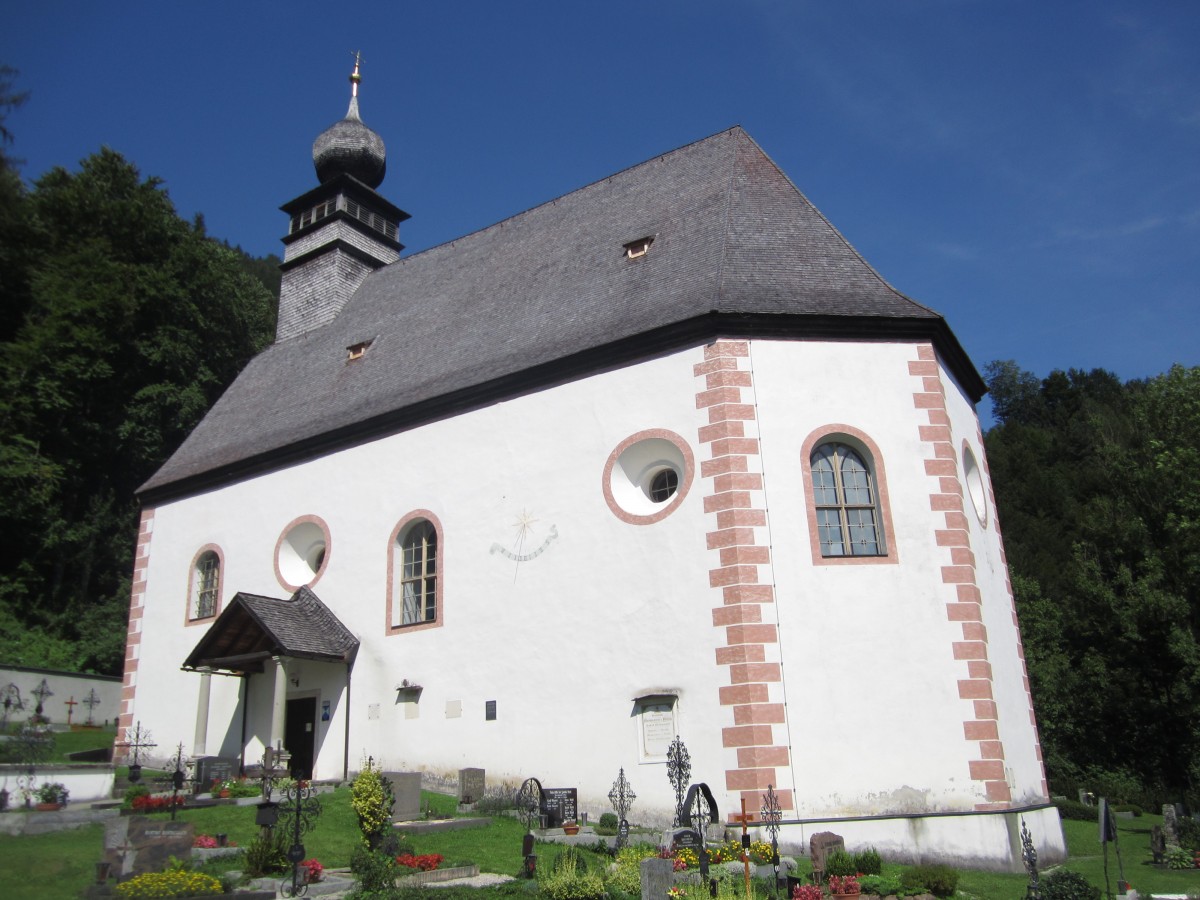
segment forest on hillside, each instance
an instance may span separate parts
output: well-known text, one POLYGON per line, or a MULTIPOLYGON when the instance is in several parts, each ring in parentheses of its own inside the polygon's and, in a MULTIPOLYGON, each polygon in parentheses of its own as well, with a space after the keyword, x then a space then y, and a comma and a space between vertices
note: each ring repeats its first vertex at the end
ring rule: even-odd
MULTIPOLYGON (((27 187, 10 155, 4 115, 26 99, 13 90, 13 70, 0 68, 0 367, 0 662, 104 673, 120 673, 138 510, 134 492, 172 452, 249 359, 272 339, 279 259, 257 260, 206 235, 202 220, 181 220, 163 187, 113 150, 103 149, 83 161, 77 173, 55 168, 27 187)), ((985 368, 997 422, 984 438, 1022 627, 1025 651, 1051 790, 1070 795, 1083 785, 1118 800, 1148 804, 1183 798, 1200 808, 1200 368, 1174 367, 1151 379, 1123 382, 1109 371, 1055 371, 1042 379, 1007 360, 985 368)))

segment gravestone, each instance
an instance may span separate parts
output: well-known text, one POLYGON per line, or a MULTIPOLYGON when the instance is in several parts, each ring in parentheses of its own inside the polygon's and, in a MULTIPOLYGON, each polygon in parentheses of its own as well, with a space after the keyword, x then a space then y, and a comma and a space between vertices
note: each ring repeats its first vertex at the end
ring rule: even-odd
POLYGON ((464 768, 459 770, 459 778, 458 797, 459 803, 470 804, 482 799, 486 790, 485 770, 481 768, 464 768))
POLYGON ((196 781, 197 792, 206 792, 211 789, 214 781, 223 781, 236 779, 240 771, 240 760, 235 757, 208 756, 199 758, 195 761, 196 781))
POLYGON ((393 811, 393 818, 397 821, 412 821, 421 818, 421 803, 420 799, 421 779, 420 773, 408 772, 385 772, 381 775, 391 782, 395 800, 393 811))
POLYGON ((577 821, 577 788, 543 788, 543 812, 546 816, 546 827, 552 828, 561 826, 564 821, 577 821))
POLYGON ((829 855, 838 850, 845 851, 845 845, 843 837, 835 833, 826 831, 813 834, 810 839, 810 855, 814 873, 824 873, 826 861, 829 855))
POLYGON ((694 851, 699 855, 700 851, 704 846, 704 842, 699 832, 692 829, 683 829, 673 833, 671 837, 671 847, 673 851, 681 849, 690 849, 694 851))
POLYGON ((641 860, 640 866, 641 886, 641 900, 666 900, 669 891, 674 885, 673 860, 667 859, 650 858, 641 860))
POLYGON ((110 863, 112 874, 119 880, 145 873, 165 871, 172 856, 185 860, 190 859, 195 827, 189 822, 160 820, 142 816, 129 816, 106 820, 105 825, 104 852, 103 860, 110 863))
POLYGON ((1150 845, 1153 861, 1156 865, 1162 863, 1166 852, 1166 842, 1164 833, 1162 827, 1156 824, 1151 829, 1150 845))
POLYGON ((1165 804, 1162 806, 1163 824, 1163 829, 1165 842, 1165 846, 1167 851, 1178 848, 1180 844, 1176 811, 1174 804, 1165 804))

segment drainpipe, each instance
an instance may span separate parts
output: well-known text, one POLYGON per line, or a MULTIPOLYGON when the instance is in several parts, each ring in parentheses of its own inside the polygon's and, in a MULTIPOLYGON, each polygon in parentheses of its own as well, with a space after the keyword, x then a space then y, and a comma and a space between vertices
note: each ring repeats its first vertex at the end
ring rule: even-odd
POLYGON ((240 679, 239 693, 241 698, 241 735, 239 751, 239 774, 245 774, 245 755, 249 692, 249 674, 241 674, 240 679))
POLYGON ((344 711, 345 721, 343 782, 348 780, 349 764, 350 728, 351 672, 353 664, 353 659, 346 662, 346 676, 345 707, 344 711))

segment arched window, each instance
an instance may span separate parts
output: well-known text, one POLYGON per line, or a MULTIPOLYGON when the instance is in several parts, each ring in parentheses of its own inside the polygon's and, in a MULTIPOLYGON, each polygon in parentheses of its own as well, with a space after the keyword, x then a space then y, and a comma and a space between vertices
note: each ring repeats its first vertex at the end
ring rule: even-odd
POLYGON ((214 550, 205 550, 199 554, 193 566, 191 582, 191 598, 189 606, 189 618, 194 620, 211 618, 217 614, 220 592, 220 558, 214 550))
POLYGON ((421 518, 409 526, 397 539, 397 564, 394 570, 397 581, 393 605, 393 627, 398 627, 435 622, 437 618, 437 573, 438 539, 436 530, 430 521, 421 518))
POLYGON ((877 497, 871 469, 857 450, 844 443, 828 442, 816 447, 810 458, 814 502, 821 555, 825 557, 864 556, 880 556, 885 554, 883 537, 879 522, 877 497))

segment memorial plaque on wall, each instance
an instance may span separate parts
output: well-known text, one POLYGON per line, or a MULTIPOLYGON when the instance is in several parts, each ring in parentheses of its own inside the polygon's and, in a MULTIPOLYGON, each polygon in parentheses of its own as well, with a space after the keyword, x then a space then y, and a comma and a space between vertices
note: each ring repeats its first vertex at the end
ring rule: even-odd
POLYGON ((232 757, 208 756, 199 758, 196 762, 196 782, 198 791, 206 792, 211 789, 214 781, 224 781, 236 779, 239 775, 240 769, 240 759, 232 757))
POLYGON ((577 820, 577 788, 543 788, 543 795, 544 811, 547 817, 547 827, 559 827, 563 822, 577 820))

